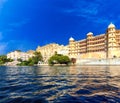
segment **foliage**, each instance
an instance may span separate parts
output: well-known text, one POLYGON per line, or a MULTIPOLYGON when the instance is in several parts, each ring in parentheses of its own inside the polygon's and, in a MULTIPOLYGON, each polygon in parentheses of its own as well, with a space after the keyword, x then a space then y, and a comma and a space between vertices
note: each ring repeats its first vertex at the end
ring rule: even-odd
POLYGON ((30 59, 27 61, 23 61, 19 64, 17 65, 22 66, 33 66, 34 64, 30 59))
POLYGON ((64 64, 68 65, 70 62, 70 60, 68 56, 60 55, 62 54, 56 54, 56 52, 54 56, 53 54, 52 58, 51 56, 48 61, 50 65, 59 64, 64 64))
POLYGON ((28 59, 27 61, 21 61, 21 59, 18 60, 22 63, 19 64, 17 65, 22 66, 32 66, 36 64, 40 61, 43 61, 43 58, 40 52, 35 52, 33 57, 28 59))
POLYGON ((42 58, 41 52, 35 52, 34 55, 36 55, 32 57, 34 58, 32 58, 34 62, 34 64, 37 64, 39 61, 43 61, 43 56, 42 58))
POLYGON ((22 59, 20 58, 18 59, 17 60, 17 61, 22 62, 22 59))
POLYGON ((14 51, 21 52, 21 50, 20 50, 16 50, 14 51))
POLYGON ((6 63, 7 62, 12 62, 13 60, 6 57, 8 56, 4 55, 0 55, 0 65, 2 65, 6 63))

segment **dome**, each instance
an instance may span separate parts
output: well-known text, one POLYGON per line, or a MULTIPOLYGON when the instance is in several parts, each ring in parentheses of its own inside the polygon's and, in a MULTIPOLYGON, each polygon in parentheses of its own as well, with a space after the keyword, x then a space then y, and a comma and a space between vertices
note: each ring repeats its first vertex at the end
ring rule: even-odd
POLYGON ((74 41, 74 38, 71 37, 69 40, 70 41, 74 41))
POLYGON ((94 34, 91 32, 90 31, 87 35, 87 36, 92 35, 94 34))
POLYGON ((115 28, 115 25, 112 23, 110 23, 108 27, 109 28, 115 28))

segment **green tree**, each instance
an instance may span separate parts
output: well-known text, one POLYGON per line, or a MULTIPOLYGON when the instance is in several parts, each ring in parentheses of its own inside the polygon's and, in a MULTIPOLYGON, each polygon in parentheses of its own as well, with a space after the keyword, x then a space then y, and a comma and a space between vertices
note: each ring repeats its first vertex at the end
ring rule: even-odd
POLYGON ((43 56, 42 58, 41 52, 35 52, 33 57, 28 59, 27 61, 21 61, 21 63, 17 65, 22 66, 32 66, 36 64, 38 64, 39 61, 43 61, 43 56))
POLYGON ((43 56, 42 58, 41 52, 35 52, 34 55, 36 55, 32 57, 32 58, 34 62, 34 64, 36 64, 40 61, 43 61, 43 56))
POLYGON ((6 63, 7 62, 12 62, 13 60, 6 57, 8 56, 4 55, 0 55, 0 65, 2 65, 6 63))
POLYGON ((20 62, 24 61, 20 58, 18 59, 16 60, 20 62))
POLYGON ((65 56, 60 54, 56 54, 54 55, 51 57, 50 57, 48 61, 50 65, 59 64, 64 64, 68 65, 70 62, 70 60, 68 56, 65 56))
POLYGON ((16 50, 14 51, 21 52, 21 50, 20 50, 16 50))

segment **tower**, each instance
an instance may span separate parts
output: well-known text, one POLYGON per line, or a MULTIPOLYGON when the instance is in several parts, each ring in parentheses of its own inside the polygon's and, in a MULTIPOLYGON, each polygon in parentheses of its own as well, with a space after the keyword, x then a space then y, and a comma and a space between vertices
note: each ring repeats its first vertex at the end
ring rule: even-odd
POLYGON ((90 31, 87 35, 87 44, 86 47, 87 45, 86 50, 87 53, 91 52, 91 43, 93 35, 92 31, 91 33, 90 31))
POLYGON ((117 48, 116 49, 117 44, 116 39, 116 32, 115 25, 112 23, 111 22, 107 29, 106 38, 106 43, 107 51, 106 52, 107 58, 114 58, 112 57, 116 56, 116 52, 115 52, 117 48))
POLYGON ((93 56, 91 55, 92 49, 92 43, 93 33, 91 32, 90 31, 87 35, 86 44, 86 48, 87 58, 91 58, 93 56))
POLYGON ((75 42, 74 38, 71 37, 69 40, 69 53, 70 57, 73 57, 75 53, 75 42))

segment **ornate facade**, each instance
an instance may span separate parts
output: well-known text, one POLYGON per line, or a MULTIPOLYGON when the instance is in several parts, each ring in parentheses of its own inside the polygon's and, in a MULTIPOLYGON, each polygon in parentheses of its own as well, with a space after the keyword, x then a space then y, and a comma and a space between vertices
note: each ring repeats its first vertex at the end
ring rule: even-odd
POLYGON ((11 52, 7 54, 7 58, 13 59, 15 61, 19 60, 17 59, 27 60, 33 56, 35 55, 31 52, 25 53, 27 52, 14 51, 12 52, 11 52))
POLYGON ((93 34, 94 33, 90 32, 87 34, 87 38, 83 40, 77 41, 76 41, 71 37, 69 40, 69 56, 72 58, 93 58, 102 59, 120 57, 120 30, 118 30, 116 29, 114 24, 111 23, 108 27, 106 32, 105 34, 101 34, 97 36, 93 36, 93 34))
POLYGON ((61 45, 54 43, 53 43, 40 47, 39 45, 36 50, 37 52, 41 52, 41 53, 43 57, 43 61, 46 63, 47 63, 49 58, 55 54, 56 51, 59 55, 60 54, 68 55, 68 47, 66 46, 61 45))

